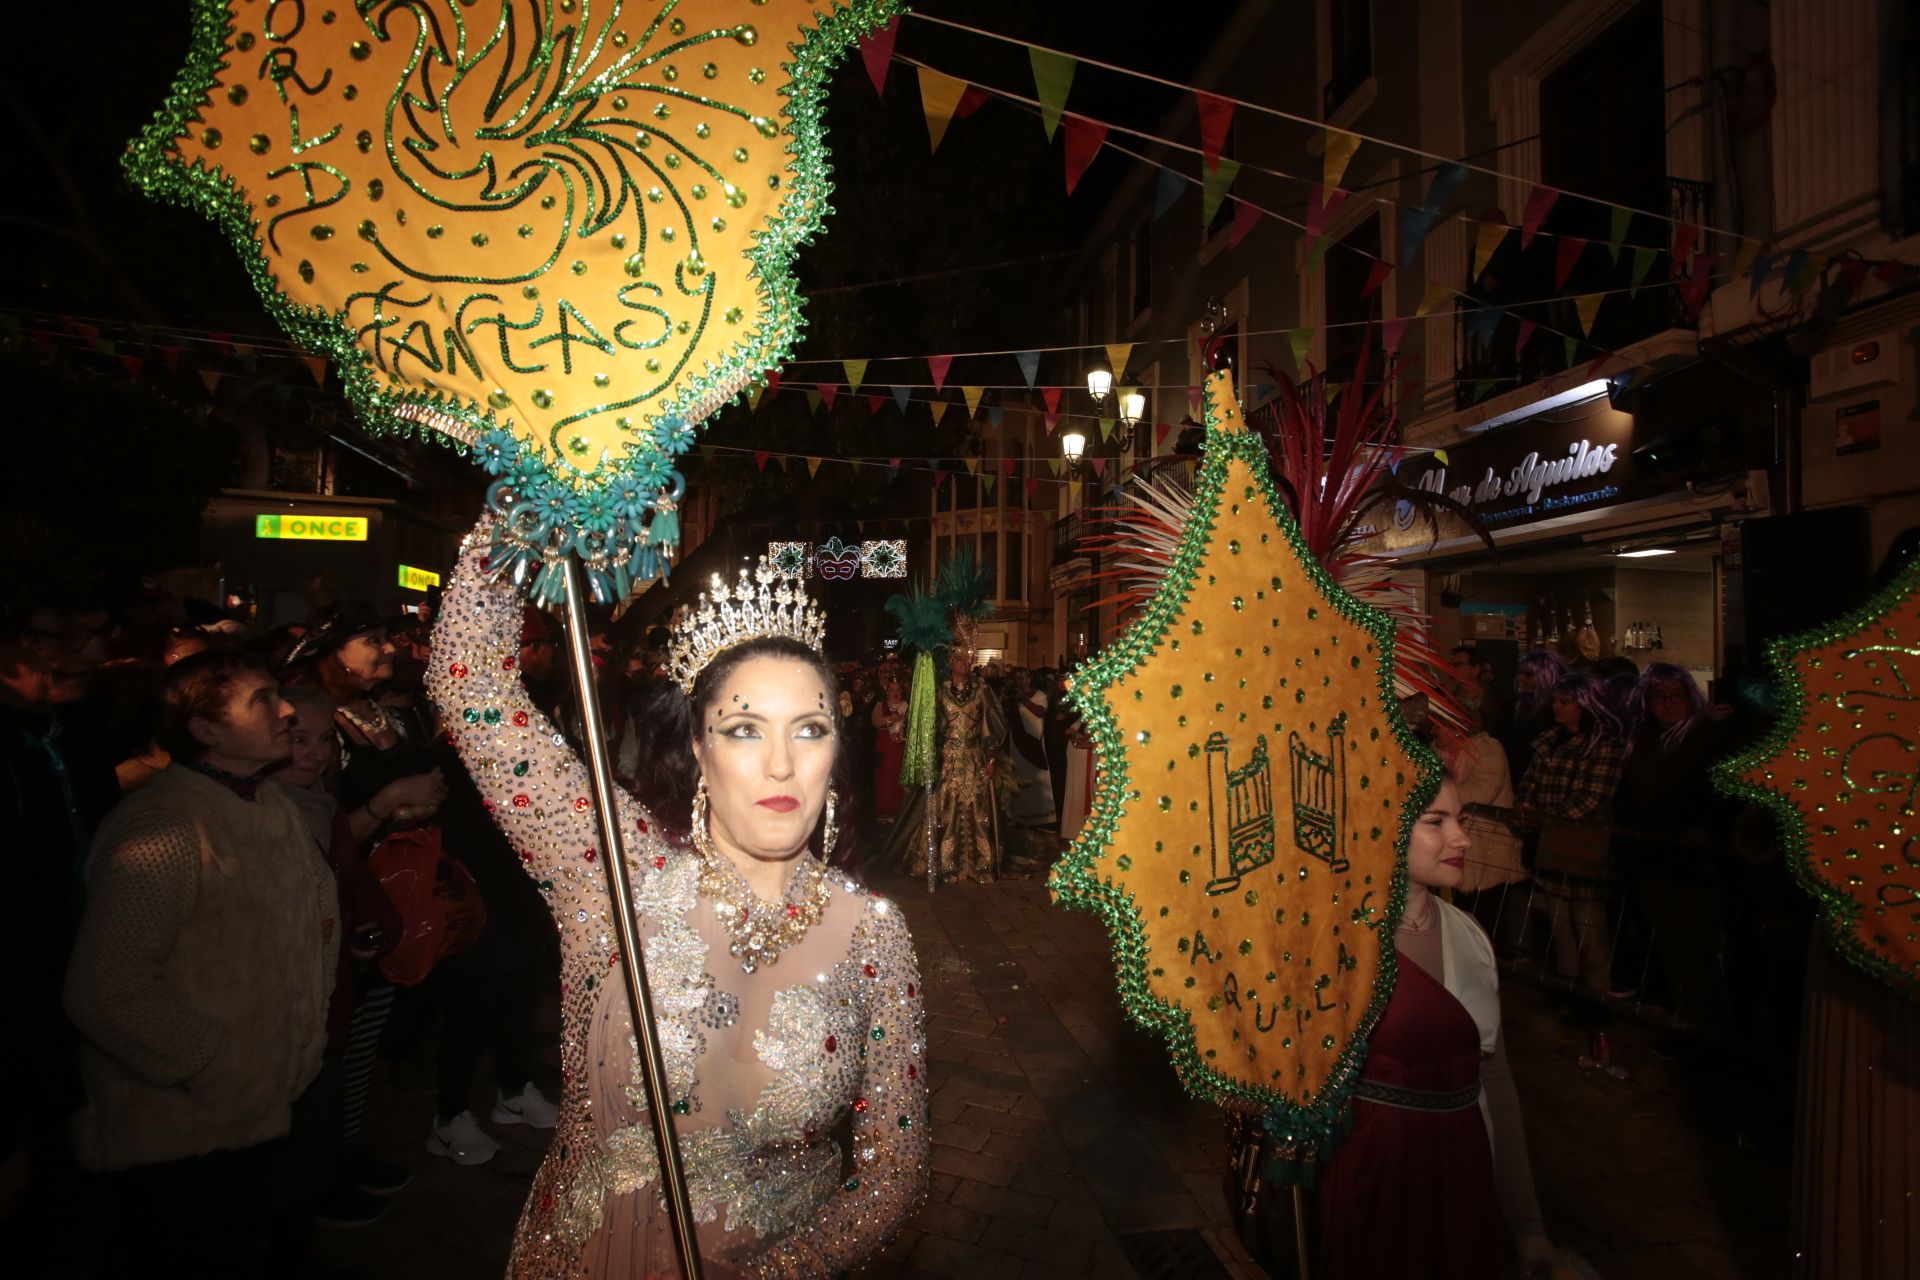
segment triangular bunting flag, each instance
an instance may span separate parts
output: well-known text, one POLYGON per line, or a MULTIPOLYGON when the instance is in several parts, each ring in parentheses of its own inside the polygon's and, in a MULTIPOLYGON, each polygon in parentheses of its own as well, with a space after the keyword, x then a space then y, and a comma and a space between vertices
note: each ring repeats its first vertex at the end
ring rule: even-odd
POLYGON ((917 69, 930 143, 930 150, 936 152, 952 119, 966 85, 963 81, 926 67, 917 69))
POLYGON ((1375 261, 1370 268, 1368 277, 1361 291, 1360 298, 1364 300, 1371 298, 1380 288, 1394 269, 1394 264, 1384 261, 1375 261))
POLYGON ((1635 294, 1645 281, 1658 251, 1648 247, 1638 247, 1633 250, 1633 256, 1630 271, 1630 293, 1635 294))
POLYGON ((159 349, 170 370, 176 372, 178 371, 180 359, 183 353, 181 347, 166 345, 162 345, 159 349))
POLYGON ((1155 424, 1154 430, 1156 447, 1163 444, 1172 430, 1172 425, 1162 422, 1155 424))
POLYGON ((1039 483, 1039 478, 1036 476, 1030 476, 1024 482, 1024 497, 1030 503, 1039 483))
POLYGON ((1001 468, 1004 473, 1009 476, 1013 475, 1018 461, 1012 455, 1002 455, 1001 462, 1001 468))
POLYGON ((1235 160, 1223 157, 1218 167, 1206 173, 1203 181, 1202 223, 1203 227, 1210 225, 1240 169, 1240 164, 1235 160))
POLYGON ((1061 459, 1049 457, 1047 461, 1052 474, 1057 477, 1061 468, 1061 459))
POLYGON ((1097 457, 1090 460, 1090 465, 1093 473, 1096 477, 1100 477, 1104 475, 1104 471, 1107 460, 1105 457, 1097 457))
POLYGON ((892 391, 892 396, 899 410, 903 415, 907 412, 911 399, 911 388, 906 386, 893 386, 892 391))
POLYGON ((317 386, 324 386, 326 380, 327 358, 320 356, 303 357, 302 360, 317 386))
POLYGON ((839 386, 835 383, 823 382, 816 385, 820 395, 830 412, 833 409, 839 386))
POLYGON ((935 391, 943 390, 945 381, 954 358, 950 355, 927 356, 927 361, 933 381, 935 391))
POLYGON ((885 25, 872 31, 859 41, 863 62, 877 93, 884 96, 885 83, 898 32, 898 16, 889 19, 885 25))
POLYGON ((1622 207, 1617 207, 1612 210, 1608 248, 1609 255, 1614 262, 1618 262, 1621 249, 1631 221, 1632 210, 1622 207))
POLYGON ((1774 255, 1767 253, 1757 255, 1749 270, 1750 288, 1750 299, 1757 298, 1763 287, 1767 277, 1771 272, 1774 260, 1774 255))
POLYGON ((1130 359, 1133 343, 1106 344, 1105 350, 1110 370, 1116 383, 1125 377, 1126 367, 1130 359))
POLYGON ((1588 242, 1578 237, 1566 236, 1560 239, 1556 247, 1555 272, 1555 286, 1556 292, 1564 287, 1588 242))
POLYGON ((1495 221, 1486 221, 1481 224, 1476 239, 1473 267, 1470 279, 1477 280, 1482 276, 1494 254, 1511 229, 1503 223, 1495 221))
POLYGON ((1699 237, 1700 227, 1694 224, 1682 224, 1675 229, 1670 260, 1669 279, 1677 279, 1683 274, 1699 237))
POLYGON ((1080 508, 1083 485, 1080 481, 1069 481, 1067 485, 1069 506, 1071 510, 1080 508))
POLYGON ((865 359, 843 361, 843 368, 847 375, 849 391, 857 391, 862 384, 869 362, 865 359))
POLYGON ((1574 300, 1583 336, 1589 336, 1597 313, 1605 299, 1606 294, 1592 293, 1579 296, 1574 300))
POLYGON ((1029 53, 1043 125, 1047 138, 1051 140, 1059 126, 1077 62, 1069 56, 1030 46, 1029 53))
MULTIPOLYGON (((1701 252, 1694 255, 1691 273, 1681 284, 1679 290, 1685 311, 1690 320, 1696 319, 1712 286, 1712 269, 1719 255, 1708 252, 1701 252)), ((1860 264, 1863 271, 1865 264, 1860 264)))
POLYGON ((1308 354, 1315 332, 1314 328, 1302 328, 1288 331, 1288 340, 1297 371, 1304 373, 1308 354))
POLYGON ((998 429, 1002 424, 1005 413, 1005 407, 1004 403, 997 401, 988 405, 986 410, 988 422, 993 428, 998 429))
POLYGON ((980 466, 980 462, 978 458, 972 457, 964 459, 964 464, 967 471, 971 474, 978 474, 980 466))
POLYGON ((1466 323, 1466 329, 1469 336, 1479 341, 1483 347, 1490 347, 1504 312, 1501 308, 1489 305, 1481 305, 1469 314, 1466 323))
POLYGON ((1827 255, 1810 253, 1803 250, 1796 250, 1790 255, 1785 272, 1785 280, 1790 298, 1797 302, 1805 295, 1824 270, 1828 260, 1827 255))
POLYGON ((1443 162, 1436 170, 1422 207, 1436 215, 1442 213, 1447 202, 1465 181, 1468 171, 1464 165, 1456 162, 1443 162))
POLYGON ((1080 179, 1102 146, 1108 130, 1107 125, 1069 114, 1065 119, 1065 179, 1067 195, 1072 195, 1080 179))
POLYGON ((1103 417, 1097 420, 1102 442, 1108 441, 1116 424, 1116 419, 1103 417))
POLYGON ((1516 358, 1522 353, 1536 330, 1536 326, 1533 322, 1522 319, 1518 321, 1518 325, 1514 347, 1516 358))
MULTIPOLYGON (((138 380, 143 363, 143 358, 129 354, 121 354, 117 357, 131 380, 138 380)), ((324 375, 324 359, 323 361, 323 377, 324 375)))
POLYGON ((1034 387, 1040 362, 1041 353, 1037 351, 1019 352, 1015 358, 1027 386, 1030 390, 1034 387))
POLYGON ((1315 185, 1310 192, 1305 223, 1305 233, 1310 237, 1317 237, 1321 235, 1332 216, 1344 202, 1349 193, 1342 189, 1315 185))
POLYGON ((1450 291, 1444 284, 1429 282, 1414 313, 1416 317, 1427 315, 1450 296, 1450 291))
POLYGON ((806 390, 804 394, 809 406, 809 414, 817 413, 823 398, 823 391, 817 388, 806 390))
POLYGON ((1390 358, 1396 354, 1407 327, 1410 322, 1410 317, 1393 317, 1382 321, 1383 352, 1390 358))
POLYGON ((1052 432, 1060 417, 1059 406, 1063 389, 1059 387, 1041 387, 1040 393, 1046 409, 1045 422, 1047 431, 1052 432))
POLYGON ((870 415, 877 414, 888 398, 885 394, 876 393, 868 395, 867 400, 870 415))
POLYGON ((1261 212, 1258 207, 1243 200, 1236 199, 1233 203, 1235 207, 1228 240, 1229 249, 1237 249, 1246 236, 1260 220, 1261 212))
POLYGON ((1231 101, 1206 92, 1196 91, 1196 103, 1204 165, 1207 171, 1216 168, 1220 162, 1221 152, 1232 120, 1234 105, 1231 101))
POLYGON ((1563 363, 1570 368, 1575 364, 1578 340, 1567 335, 1564 339, 1564 358, 1563 363))
POLYGON ((1752 266, 1758 255, 1761 247, 1760 241, 1751 237, 1743 237, 1732 263, 1731 273, 1734 278, 1744 277, 1752 266))
POLYGON ((753 455, 757 470, 763 473, 770 456, 768 451, 756 451, 753 455))
POLYGON ((1328 129, 1324 136, 1323 173, 1323 185, 1329 189, 1337 187, 1360 143, 1360 137, 1340 130, 1328 129))
POLYGON ((1521 246, 1524 250, 1530 246, 1547 214, 1560 195, 1559 189, 1539 184, 1530 193, 1523 212, 1521 227, 1521 246))
POLYGON ((1401 213, 1401 250, 1400 261, 1403 265, 1412 263, 1418 256, 1427 237, 1440 217, 1437 211, 1424 208, 1406 208, 1401 213))
POLYGON ((214 394, 220 381, 224 375, 222 371, 209 369, 200 369, 199 376, 209 394, 214 394))
POLYGON ((990 99, 990 93, 980 86, 969 84, 963 92, 954 112, 955 118, 963 119, 968 118, 990 99))
POLYGON ((1328 237, 1321 235, 1312 239, 1306 252, 1303 270, 1303 274, 1310 277, 1316 274, 1321 266, 1328 243, 1328 237))
POLYGON ((810 478, 816 476, 822 462, 822 458, 817 456, 808 456, 806 459, 807 470, 810 478))
POLYGON ((986 473, 979 478, 984 492, 989 495, 993 494, 997 486, 998 477, 991 473, 986 473))
POLYGON ((1171 169, 1162 169, 1158 177, 1152 218, 1156 221, 1172 208, 1188 183, 1179 172, 1171 169))
POLYGON ((969 419, 977 414, 980 401, 985 388, 978 386, 967 386, 962 389, 969 419))
POLYGON ((1203 399, 1201 386, 1189 386, 1188 393, 1190 412, 1196 419, 1201 415, 1203 399))

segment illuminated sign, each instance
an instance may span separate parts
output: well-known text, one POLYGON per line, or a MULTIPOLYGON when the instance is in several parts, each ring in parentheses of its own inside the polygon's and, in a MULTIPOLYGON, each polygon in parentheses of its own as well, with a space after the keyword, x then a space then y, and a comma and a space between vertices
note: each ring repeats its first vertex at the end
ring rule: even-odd
POLYGON ((398 567, 398 585, 404 589, 423 592, 441 584, 441 576, 435 572, 406 565, 401 563, 398 567))
POLYGON ((350 541, 363 542, 368 539, 368 522, 366 517, 264 514, 256 515, 256 538, 284 540, 350 541))

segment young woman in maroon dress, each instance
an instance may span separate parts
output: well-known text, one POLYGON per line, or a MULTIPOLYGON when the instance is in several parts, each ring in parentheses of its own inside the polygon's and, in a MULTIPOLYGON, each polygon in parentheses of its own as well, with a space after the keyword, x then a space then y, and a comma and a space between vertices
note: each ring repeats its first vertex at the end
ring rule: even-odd
POLYGON ((904 798, 900 778, 904 755, 904 737, 909 704, 898 678, 889 673, 885 678, 882 696, 873 707, 872 722, 875 731, 875 766, 873 784, 873 811, 875 816, 890 822, 897 814, 904 798))
POLYGON ((1408 895, 1395 940, 1399 969, 1393 996, 1371 1036, 1362 1080, 1356 1090, 1354 1127, 1340 1145, 1319 1189, 1320 1263, 1314 1280, 1381 1280, 1386 1277, 1479 1280, 1510 1274, 1515 1253, 1524 1274, 1542 1274, 1557 1258, 1544 1230, 1535 1196, 1517 1098, 1501 1042, 1497 970, 1491 945, 1475 920, 1430 891, 1459 884, 1470 846, 1455 785, 1447 781, 1417 821, 1408 846, 1408 895))

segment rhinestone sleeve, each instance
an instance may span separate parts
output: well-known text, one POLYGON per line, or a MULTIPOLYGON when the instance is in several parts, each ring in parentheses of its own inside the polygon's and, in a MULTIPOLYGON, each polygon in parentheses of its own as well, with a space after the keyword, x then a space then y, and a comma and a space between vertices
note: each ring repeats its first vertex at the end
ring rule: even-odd
POLYGON ((811 1223, 747 1261, 742 1271, 766 1280, 834 1276, 875 1257, 924 1200, 928 1182, 929 1146, 923 998, 911 937, 897 909, 884 899, 873 899, 869 926, 857 935, 864 953, 852 957, 871 986, 861 1085, 853 1107, 851 1173, 811 1223))

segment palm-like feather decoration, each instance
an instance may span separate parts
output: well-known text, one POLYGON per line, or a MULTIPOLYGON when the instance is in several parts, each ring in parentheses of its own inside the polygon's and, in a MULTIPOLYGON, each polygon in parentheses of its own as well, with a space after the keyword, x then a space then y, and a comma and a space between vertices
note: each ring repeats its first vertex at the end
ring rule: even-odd
MULTIPOLYGON (((1446 658, 1429 641, 1430 621, 1412 591, 1392 581, 1393 561, 1358 551, 1368 513, 1383 504, 1406 501, 1432 522, 1439 507, 1461 516, 1483 538, 1487 537, 1474 515, 1448 497, 1402 486, 1393 476, 1401 451, 1394 443, 1396 416, 1382 394, 1391 381, 1391 368, 1368 389, 1368 357, 1364 346, 1352 380, 1338 398, 1339 410, 1330 424, 1320 376, 1299 384, 1269 365, 1265 372, 1280 388, 1276 403, 1246 416, 1249 428, 1265 442, 1272 476, 1310 550, 1342 588, 1391 616, 1397 625, 1395 679, 1402 697, 1425 693, 1434 716, 1457 728, 1463 720, 1446 658)), ((1168 570, 1191 510, 1191 495, 1183 481, 1164 475, 1148 481, 1136 478, 1122 505, 1100 511, 1106 530, 1083 541, 1106 552, 1116 563, 1097 575, 1111 590, 1101 603, 1115 604, 1118 617, 1151 597, 1168 570)))
POLYGON ((605 592, 661 569, 678 539, 676 462, 700 422, 789 354, 803 324, 790 261, 828 212, 823 90, 831 68, 852 41, 901 7, 896 0, 378 0, 334 6, 194 0, 192 51, 166 105, 126 155, 128 175, 149 194, 208 213, 231 238, 272 314, 299 342, 331 357, 368 428, 426 432, 475 453, 494 476, 503 567, 544 568, 538 594, 557 589, 554 556, 580 554, 605 592))
POLYGON ((897 622, 901 645, 915 652, 900 782, 908 788, 922 786, 931 781, 936 766, 935 753, 936 685, 933 654, 952 643, 948 605, 938 593, 930 593, 921 582, 914 582, 907 592, 893 594, 884 606, 897 622))

